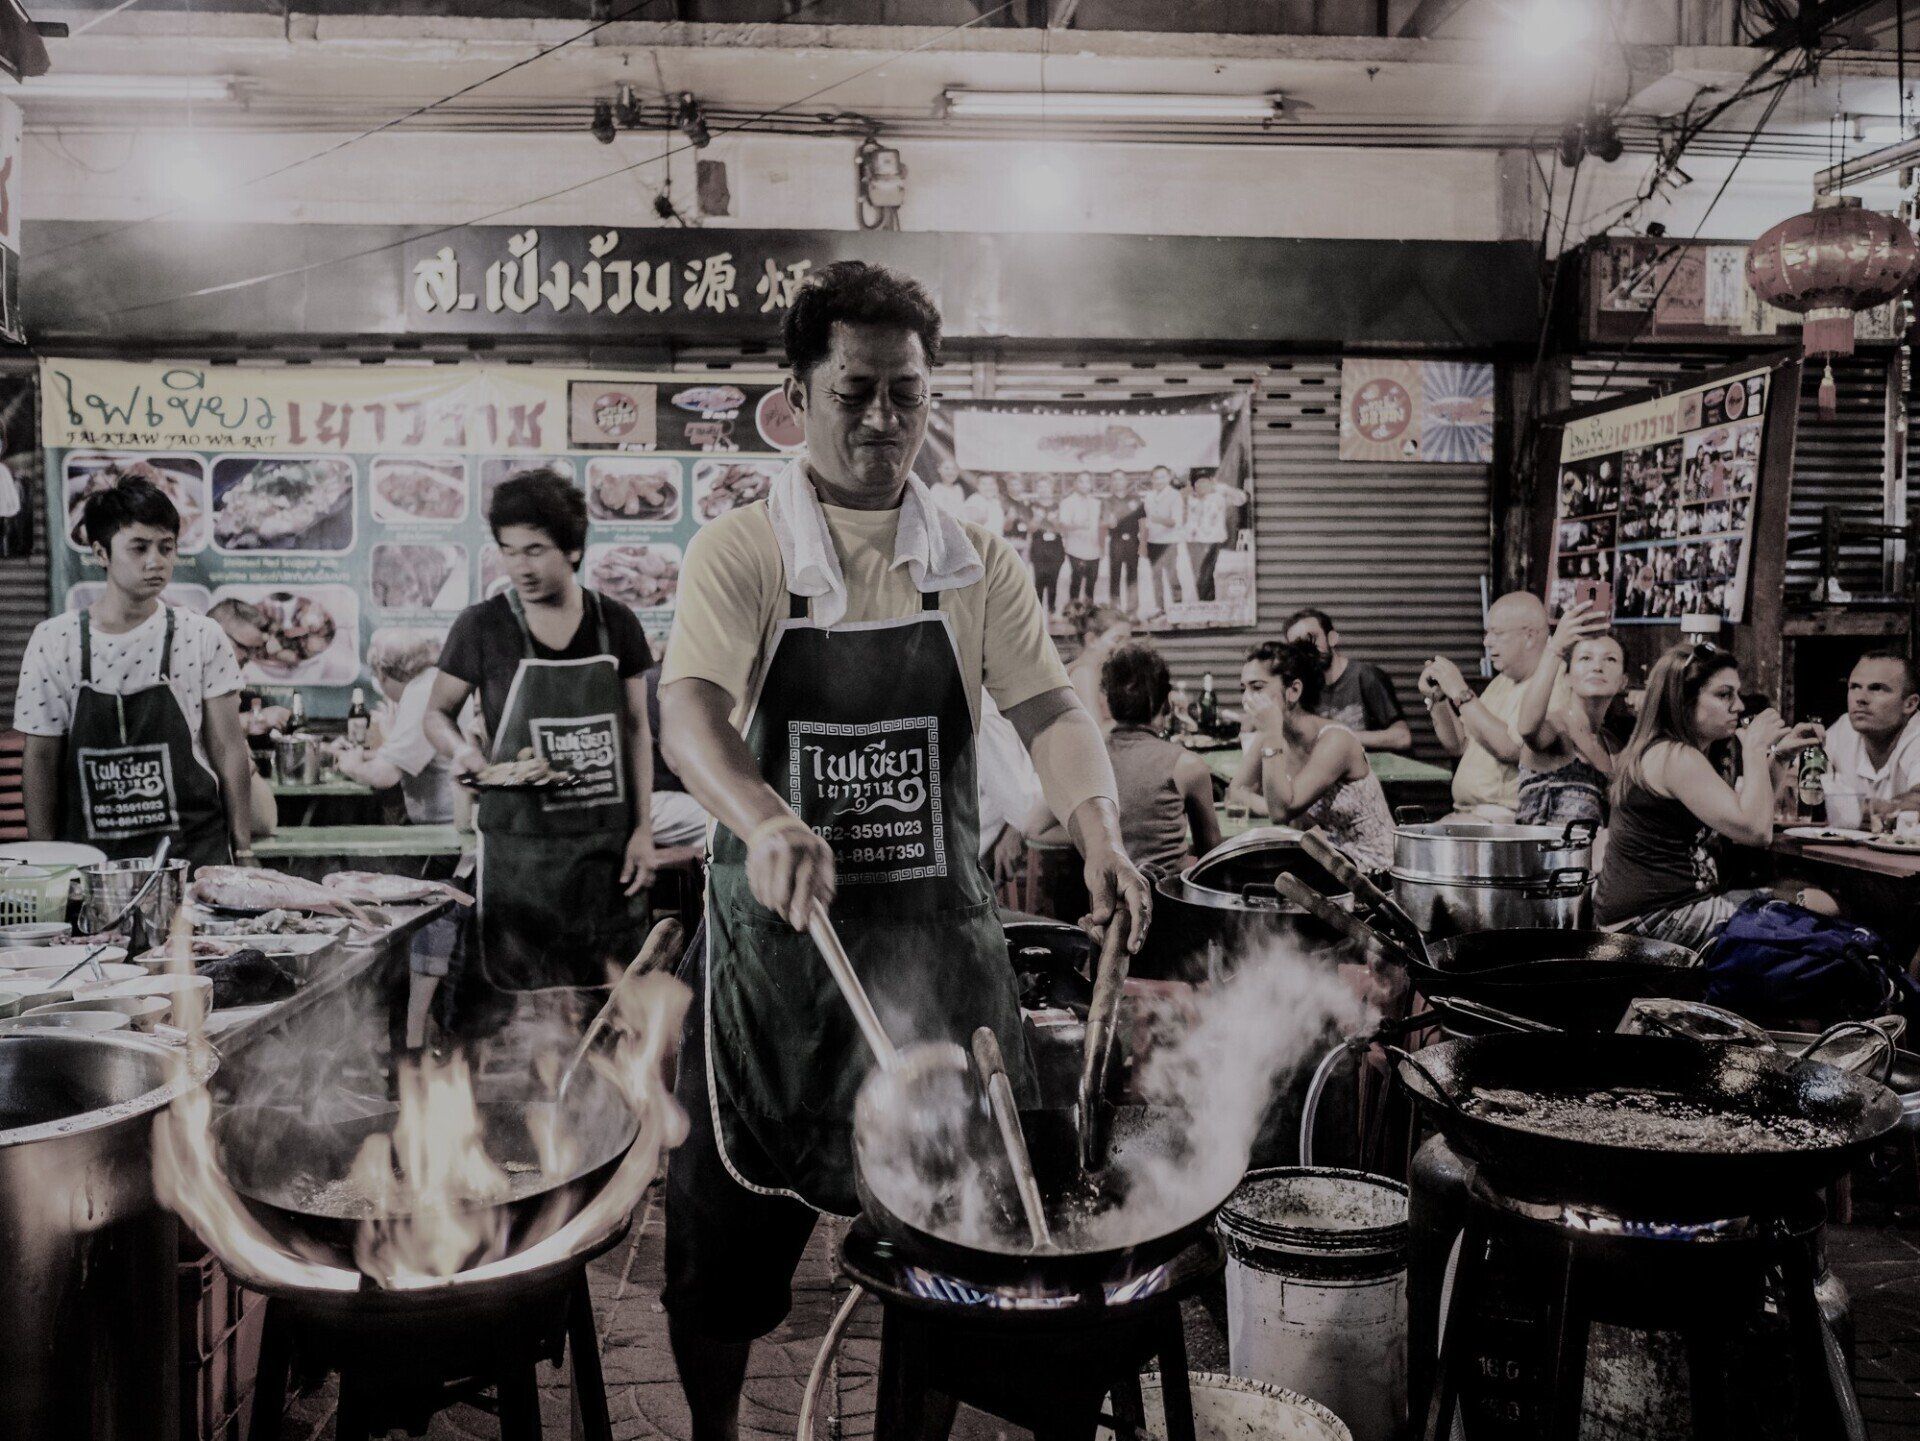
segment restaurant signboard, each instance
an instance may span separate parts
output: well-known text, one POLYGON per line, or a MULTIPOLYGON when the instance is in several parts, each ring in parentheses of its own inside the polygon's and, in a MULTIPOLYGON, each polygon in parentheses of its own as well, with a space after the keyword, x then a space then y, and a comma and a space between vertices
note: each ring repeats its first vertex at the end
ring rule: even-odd
POLYGON ((1714 615, 1736 623, 1744 618, 1768 414, 1777 376, 1763 366, 1666 395, 1599 407, 1566 422, 1560 436, 1548 603, 1556 614, 1579 598, 1595 598, 1621 624, 1671 624, 1688 614, 1714 615))
POLYGON ((259 367, 48 359, 40 367, 54 607, 76 609, 98 595, 103 580, 77 529, 86 496, 128 473, 166 489, 182 515, 180 561, 167 600, 218 619, 237 646, 248 683, 273 691, 333 692, 368 683, 368 656, 442 633, 465 604, 499 592, 506 584, 484 515, 496 485, 517 469, 551 466, 584 491, 590 520, 581 576, 588 585, 631 607, 657 643, 669 627, 683 550, 699 525, 762 494, 800 433, 773 374, 667 374, 501 365, 259 367))

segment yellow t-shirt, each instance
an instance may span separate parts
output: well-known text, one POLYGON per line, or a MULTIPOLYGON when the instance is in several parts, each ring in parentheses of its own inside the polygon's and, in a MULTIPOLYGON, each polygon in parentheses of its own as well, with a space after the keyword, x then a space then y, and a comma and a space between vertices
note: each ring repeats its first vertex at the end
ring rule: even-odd
MULTIPOLYGON (((729 513, 699 529, 688 548, 680 575, 675 615, 661 678, 662 685, 686 678, 704 679, 724 689, 734 700, 733 720, 739 726, 770 654, 777 627, 790 611, 783 564, 764 500, 729 513)), ((1031 578, 1010 545, 977 525, 962 523, 985 564, 986 576, 972 586, 940 592, 941 607, 952 627, 977 728, 982 686, 1004 712, 1042 693, 1070 685, 1065 669, 1047 631, 1031 578)), ((923 608, 906 564, 893 566, 898 510, 870 511, 822 506, 848 588, 847 623, 911 618, 923 608)))
MULTIPOLYGON (((1484 804, 1514 810, 1518 804, 1518 767, 1501 761, 1476 740, 1470 740, 1458 763, 1451 787, 1456 810, 1464 811, 1484 804)), ((1503 674, 1495 677, 1480 696, 1483 705, 1511 729, 1520 709, 1524 685, 1503 674)), ((1557 680, 1549 708, 1556 711, 1566 705, 1570 693, 1565 675, 1557 680)))

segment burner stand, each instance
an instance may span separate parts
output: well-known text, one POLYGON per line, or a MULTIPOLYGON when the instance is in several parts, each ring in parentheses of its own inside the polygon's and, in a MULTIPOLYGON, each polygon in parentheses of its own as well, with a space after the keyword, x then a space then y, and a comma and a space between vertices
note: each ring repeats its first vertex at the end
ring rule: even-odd
POLYGON ((928 1270, 904 1257, 862 1221, 852 1226, 841 1246, 842 1273, 880 1299, 883 1311, 875 1435, 890 1441, 946 1441, 958 1405, 964 1403, 1032 1431, 1037 1441, 1090 1441, 1104 1422, 1124 1441, 1139 1437, 1143 1421, 1139 1373, 1146 1360, 1159 1359, 1169 1441, 1195 1441, 1179 1302, 1224 1268, 1224 1251, 1210 1229, 1174 1259, 1142 1275, 1111 1278, 1096 1294, 1058 1295, 980 1284, 928 1270), (1118 1416, 1106 1416, 1103 1405, 1111 1393, 1118 1416))
POLYGON ((436 1413, 461 1402, 485 1406, 484 1393, 492 1391, 502 1441, 540 1441, 542 1430, 534 1365, 542 1359, 557 1364, 570 1352, 576 1436, 587 1441, 613 1441, 586 1266, 619 1239, 603 1247, 525 1276, 424 1292, 279 1292, 268 1294, 250 1441, 280 1441, 290 1371, 295 1359, 340 1376, 336 1441, 363 1441, 396 1428, 420 1436, 436 1413))
POLYGON ((1471 1176, 1465 1225, 1445 1316, 1437 1381, 1427 1417, 1426 1441, 1451 1441, 1458 1418, 1469 1441, 1524 1437, 1528 1441, 1579 1441, 1591 1330, 1597 1323, 1677 1336, 1684 1351, 1692 1436, 1707 1441, 1789 1436, 1798 1441, 1866 1441, 1846 1361, 1816 1298, 1817 1244, 1825 1216, 1817 1195, 1747 1217, 1695 1222, 1625 1216, 1592 1206, 1524 1200, 1500 1193, 1477 1172, 1471 1176), (1755 1340, 1771 1329, 1771 1346, 1755 1340))

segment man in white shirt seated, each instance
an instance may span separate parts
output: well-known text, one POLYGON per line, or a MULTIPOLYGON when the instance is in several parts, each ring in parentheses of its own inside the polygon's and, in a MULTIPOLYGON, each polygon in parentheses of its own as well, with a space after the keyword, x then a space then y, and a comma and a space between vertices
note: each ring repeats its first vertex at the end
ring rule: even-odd
POLYGON ((1913 662, 1897 652, 1883 650, 1868 653, 1857 662, 1848 680, 1848 713, 1826 731, 1829 770, 1826 779, 1828 823, 1847 828, 1864 826, 1870 816, 1893 817, 1904 811, 1920 811, 1920 691, 1913 662))

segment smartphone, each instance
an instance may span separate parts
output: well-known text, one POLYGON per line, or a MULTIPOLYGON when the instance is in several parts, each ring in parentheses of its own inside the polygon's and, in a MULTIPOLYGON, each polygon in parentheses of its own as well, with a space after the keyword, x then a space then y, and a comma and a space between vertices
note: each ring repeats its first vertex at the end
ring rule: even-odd
POLYGON ((1613 590, 1610 583, 1595 579, 1583 579, 1575 582, 1572 604, 1576 605, 1584 603, 1592 607, 1595 614, 1608 619, 1612 616, 1613 590))

